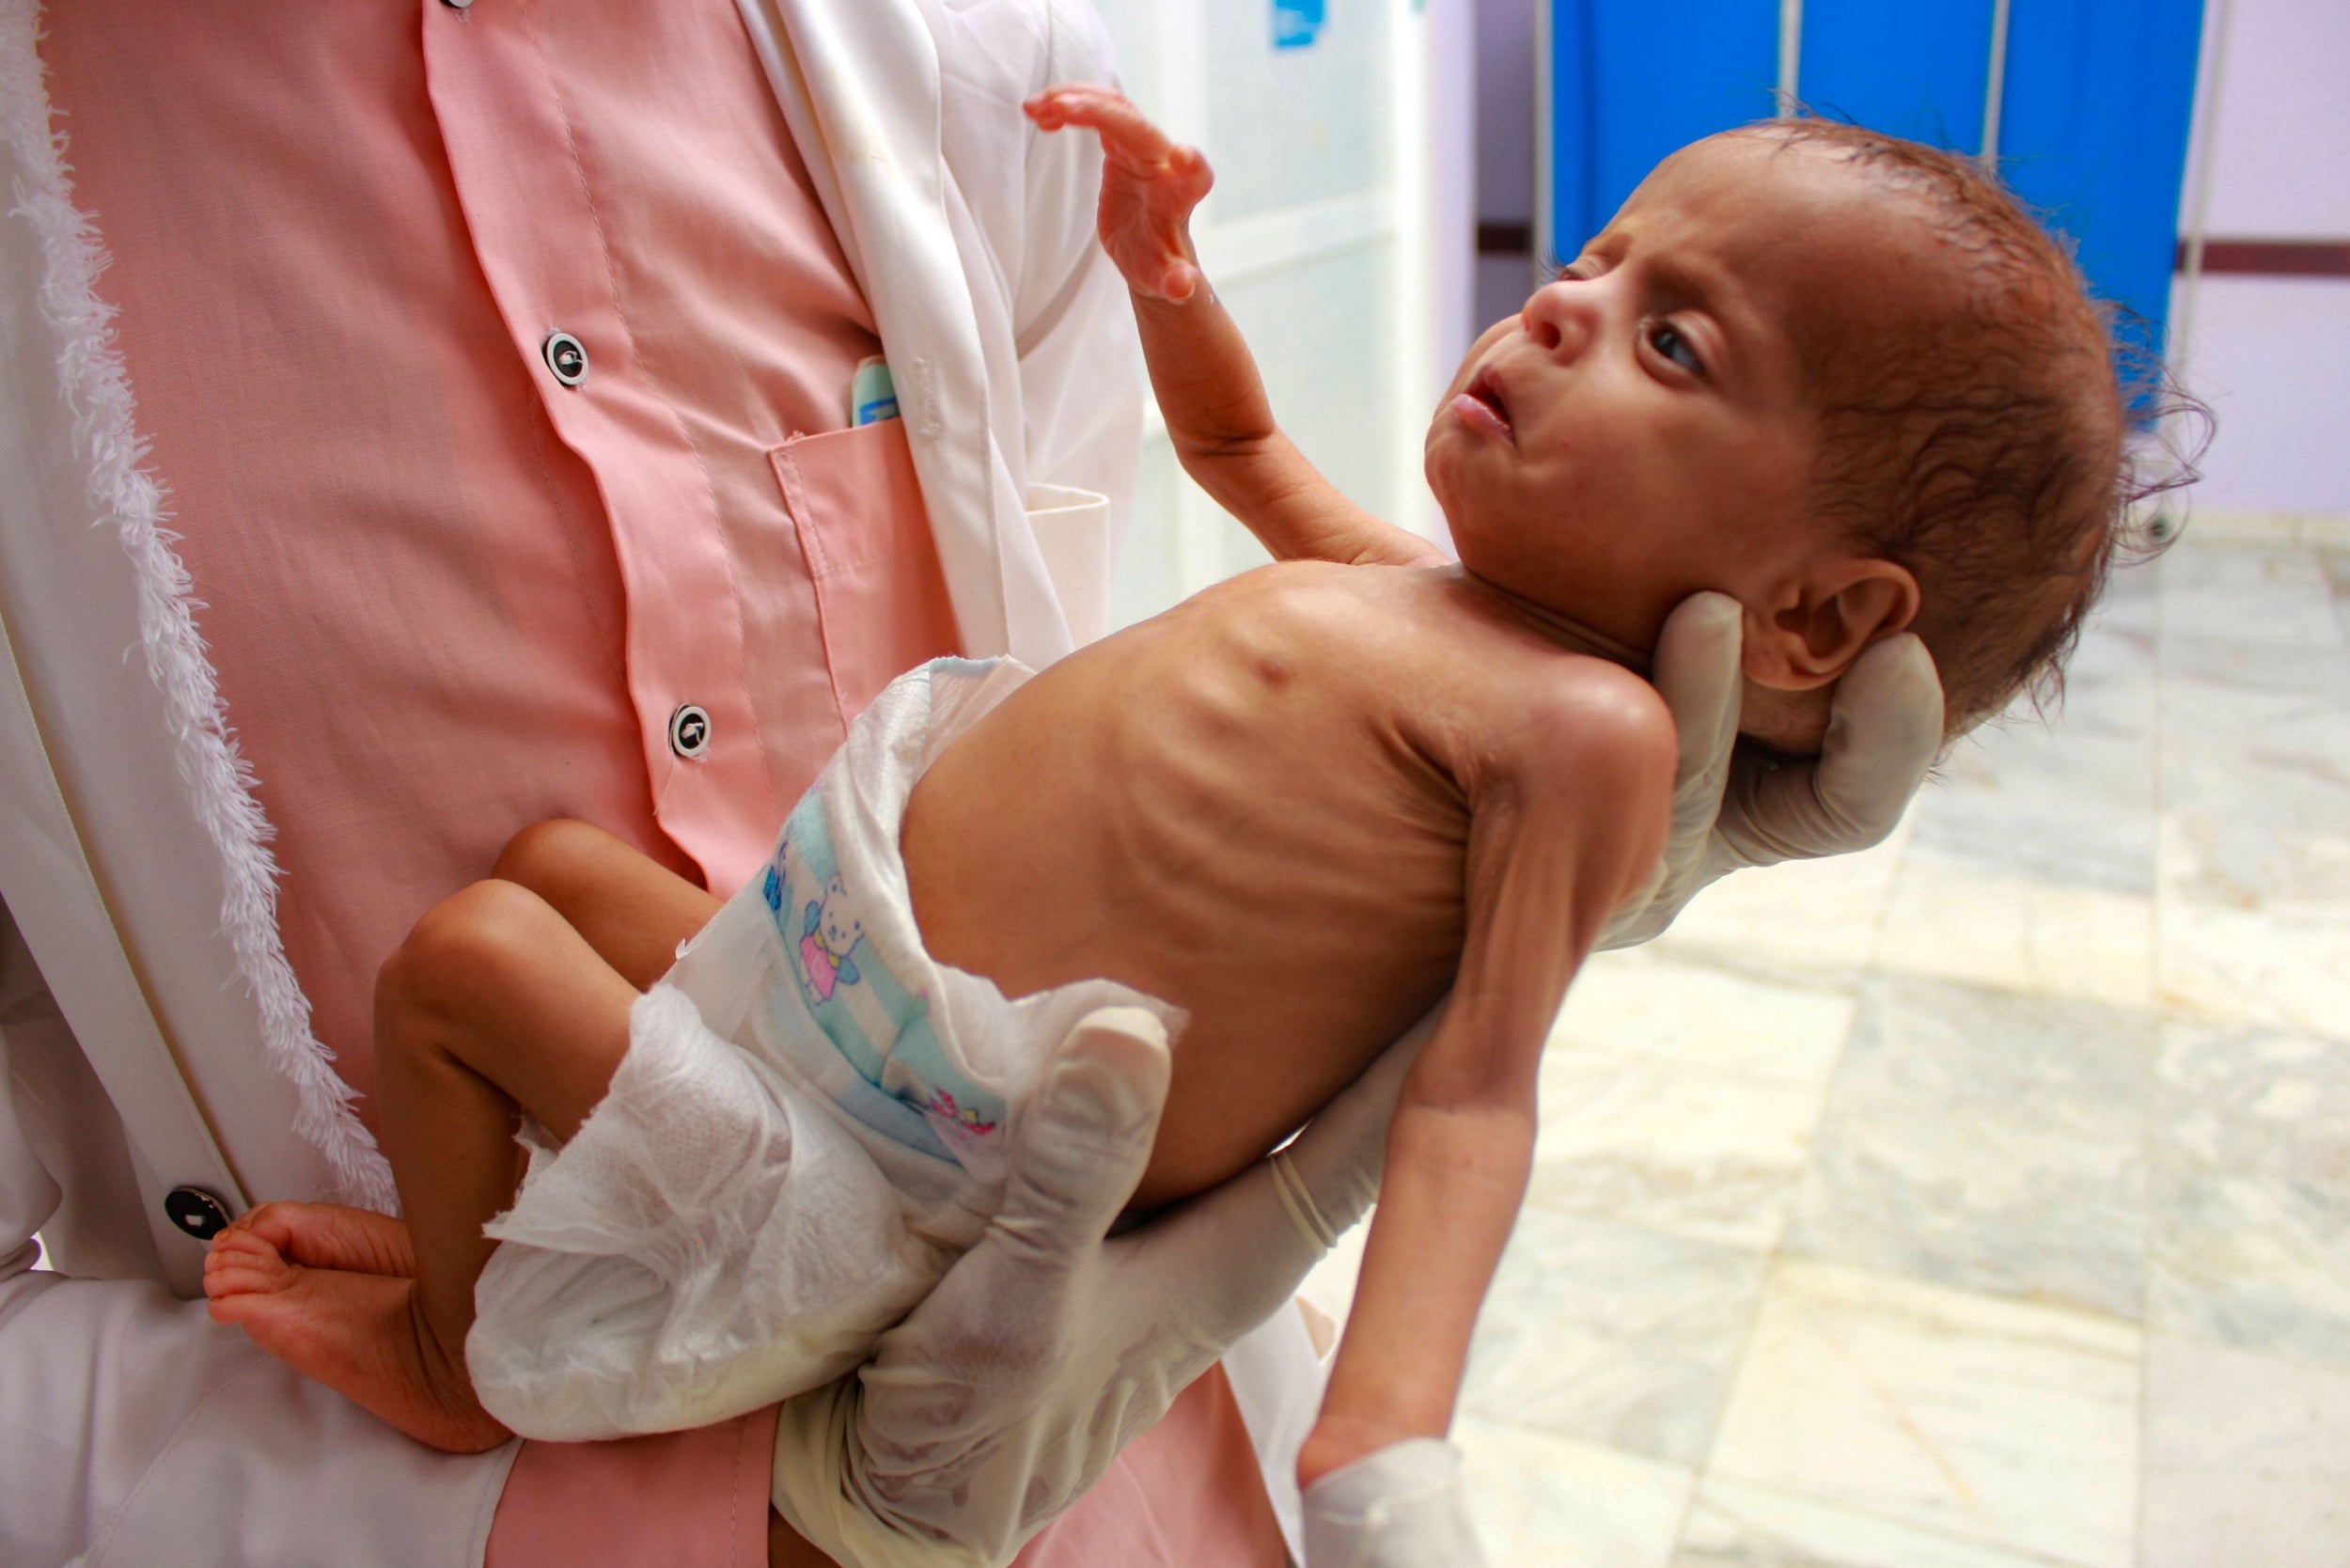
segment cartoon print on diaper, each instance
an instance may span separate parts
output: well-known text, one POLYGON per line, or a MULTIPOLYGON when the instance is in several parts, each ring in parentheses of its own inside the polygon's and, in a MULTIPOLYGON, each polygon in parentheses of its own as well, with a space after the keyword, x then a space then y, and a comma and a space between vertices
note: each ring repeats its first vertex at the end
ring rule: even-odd
POLYGON ((983 1135, 995 1131, 995 1121, 980 1120, 982 1113, 975 1106, 959 1106, 953 1094, 944 1090, 937 1090, 932 1092, 928 1108, 934 1114, 945 1117, 975 1134, 983 1135))
POLYGON ((1007 1108, 1002 1099, 971 1082, 935 1036, 929 1000, 917 983, 910 985, 876 948, 867 927, 871 905, 841 869, 819 788, 811 790, 792 814, 761 883, 761 893, 796 983, 770 996, 770 1006, 784 1007, 789 991, 797 990, 797 1006, 855 1074, 831 1096, 850 1115, 903 1145, 962 1164, 997 1131, 1007 1108))
POLYGON ((852 954, 863 933, 861 922, 848 910, 845 884, 838 873, 830 879, 822 902, 810 901, 806 908, 799 949, 799 977, 816 1002, 830 1000, 838 985, 854 985, 862 978, 852 954))

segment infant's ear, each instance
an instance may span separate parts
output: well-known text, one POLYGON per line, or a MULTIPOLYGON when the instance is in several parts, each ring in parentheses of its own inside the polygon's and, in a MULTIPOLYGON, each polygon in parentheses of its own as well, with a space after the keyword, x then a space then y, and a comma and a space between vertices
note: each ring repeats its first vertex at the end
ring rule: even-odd
POLYGON ((1746 612, 1744 660, 1746 676, 1762 686, 1790 691, 1809 691, 1834 682, 1872 642, 1907 628, 1918 612, 1921 595, 1912 572, 1897 563, 1879 557, 1842 556, 1813 560, 1780 587, 1765 614, 1749 604, 1746 612))

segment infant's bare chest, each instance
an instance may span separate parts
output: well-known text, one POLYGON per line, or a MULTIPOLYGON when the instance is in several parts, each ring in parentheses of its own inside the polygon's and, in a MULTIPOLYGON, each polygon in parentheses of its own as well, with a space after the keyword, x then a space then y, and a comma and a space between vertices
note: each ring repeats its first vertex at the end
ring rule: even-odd
POLYGON ((1318 918, 1383 920, 1411 906, 1457 894, 1468 823, 1461 791, 1448 770, 1419 748, 1397 715, 1320 688, 1313 669, 1292 667, 1244 699, 1225 695, 1170 708, 1156 725, 1136 725, 1120 737, 1121 789, 1096 803, 1103 830, 1120 846, 1135 883, 1183 911, 1196 899, 1202 918, 1216 909, 1292 923, 1318 918))
MULTIPOLYGON (((1268 615, 1248 625, 1180 625, 1085 651, 1046 672, 947 753, 917 792, 905 843, 917 895, 953 884, 997 934, 973 941, 966 964, 1023 989, 1104 972, 1197 1009, 1213 996, 1278 989, 1303 973, 1336 981, 1359 969, 1416 993, 1449 972, 1461 937, 1468 811, 1454 760, 1428 735, 1480 724, 1431 651, 1418 667, 1396 647, 1313 618, 1297 626, 1268 615)), ((921 908, 922 928, 943 958, 958 943, 921 908)))

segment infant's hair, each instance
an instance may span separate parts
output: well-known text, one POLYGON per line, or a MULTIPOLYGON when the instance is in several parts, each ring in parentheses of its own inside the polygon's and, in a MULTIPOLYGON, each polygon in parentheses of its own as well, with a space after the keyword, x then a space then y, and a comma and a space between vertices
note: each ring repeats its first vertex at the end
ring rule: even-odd
POLYGON ((1935 657, 1945 690, 1947 733, 1955 736, 1998 712, 2022 691, 2043 708, 2061 696, 2062 667, 2116 558, 2150 556, 2160 547, 2141 525, 2144 500, 2196 478, 2190 460, 2154 463, 2133 433, 2175 412, 2203 412, 2167 382, 2158 363, 2141 370, 2116 342, 2113 309, 2093 300, 2069 251, 1979 161, 1839 121, 1805 118, 1770 120, 1742 131, 1842 156, 1897 197, 1911 197, 1950 266, 1946 281, 1921 275, 1915 308, 1892 332, 1841 331, 1832 302, 1794 329, 1823 433, 1807 499, 1815 519, 1914 572, 1922 595, 1914 629, 1935 657))

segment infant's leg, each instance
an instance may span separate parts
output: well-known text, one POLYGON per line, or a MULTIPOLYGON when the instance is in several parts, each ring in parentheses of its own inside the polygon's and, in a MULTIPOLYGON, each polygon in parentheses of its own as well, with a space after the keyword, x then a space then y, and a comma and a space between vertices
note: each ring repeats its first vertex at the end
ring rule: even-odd
POLYGON ((381 971, 376 996, 376 1066, 384 1140, 407 1216, 414 1263, 399 1273, 372 1272, 376 1262, 398 1267, 400 1247, 380 1230, 398 1223, 321 1205, 270 1205, 216 1240, 206 1283, 216 1320, 240 1324, 264 1348, 424 1442, 461 1452, 494 1446, 508 1435, 475 1401, 462 1358, 476 1280, 494 1248, 481 1226, 510 1202, 521 1167, 512 1137, 518 1105, 567 1140, 603 1097, 628 1043, 628 1011, 637 994, 546 901, 511 883, 489 881, 468 888, 430 911, 381 971))
POLYGON ((384 1141, 416 1246, 418 1312, 428 1352, 462 1383, 463 1339, 472 1322, 474 1284, 495 1247, 481 1228, 512 1201, 523 1157, 512 1138, 518 1107, 567 1142, 603 1096, 629 1043, 629 1010, 637 993, 549 902, 516 884, 494 880, 477 884, 431 910, 382 969, 376 995, 377 1084, 384 1141))
POLYGON ((556 819, 533 824, 518 833, 500 855, 494 876, 530 889, 559 912, 607 963, 639 991, 647 989, 672 966, 677 948, 715 916, 722 901, 601 828, 578 820, 556 819))
POLYGON ((203 1281, 215 1322, 243 1327, 259 1347, 347 1396, 417 1440, 449 1451, 468 1452, 494 1447, 509 1435, 461 1388, 452 1400, 421 1371, 421 1337, 415 1310, 415 1262, 408 1227, 384 1215, 332 1204, 274 1202, 251 1210, 212 1240, 203 1281))

